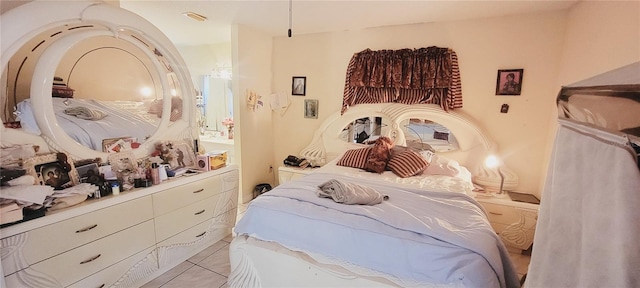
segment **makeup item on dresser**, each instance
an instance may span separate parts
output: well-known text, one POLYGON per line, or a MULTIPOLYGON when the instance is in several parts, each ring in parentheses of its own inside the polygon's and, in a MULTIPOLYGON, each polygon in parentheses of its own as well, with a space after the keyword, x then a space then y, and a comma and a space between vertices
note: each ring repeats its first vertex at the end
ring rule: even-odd
POLYGON ((112 194, 115 195, 119 195, 120 191, 120 186, 118 182, 112 182, 111 186, 112 190, 112 194))
POLYGON ((155 185, 160 184, 159 165, 156 163, 152 163, 151 168, 151 176, 153 185, 155 185))
POLYGON ((133 181, 135 181, 135 185, 133 185, 137 188, 142 188, 151 187, 152 185, 152 181, 151 179, 141 178, 137 178, 133 181))
POLYGON ((167 169, 168 169, 167 165, 159 165, 158 169, 159 171, 159 176, 160 182, 161 182, 168 179, 167 173, 167 169))

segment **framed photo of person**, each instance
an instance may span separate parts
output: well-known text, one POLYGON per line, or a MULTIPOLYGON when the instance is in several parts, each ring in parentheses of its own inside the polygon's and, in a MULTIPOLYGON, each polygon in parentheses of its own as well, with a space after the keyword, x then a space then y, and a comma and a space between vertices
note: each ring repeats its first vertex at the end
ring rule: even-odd
POLYGON ((196 162, 195 161, 195 156, 193 150, 187 141, 176 141, 171 144, 170 151, 172 156, 169 164, 172 169, 188 167, 195 167, 196 162))
POLYGON ((292 95, 306 96, 306 77, 300 76, 296 76, 292 77, 292 95))
POLYGON ((26 159, 23 163, 23 167, 27 168, 26 174, 31 175, 36 179, 34 184, 43 185, 47 185, 59 189, 71 187, 79 183, 79 177, 72 161, 70 161, 66 153, 51 153, 49 154, 41 155, 26 159))
POLYGON ((506 69, 504 70, 498 70, 497 78, 496 91, 496 95, 519 95, 521 94, 523 74, 523 69, 506 69))
POLYGON ((304 102, 304 118, 315 119, 319 118, 318 117, 318 100, 312 99, 306 99, 304 102))

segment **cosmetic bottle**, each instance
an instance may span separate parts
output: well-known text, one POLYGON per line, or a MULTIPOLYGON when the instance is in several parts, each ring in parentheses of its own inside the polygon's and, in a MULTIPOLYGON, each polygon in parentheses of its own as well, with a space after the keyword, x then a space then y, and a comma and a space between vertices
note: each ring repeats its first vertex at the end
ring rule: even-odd
POLYGON ((168 179, 168 178, 165 165, 159 165, 158 170, 159 168, 159 176, 160 182, 161 182, 168 179))
POLYGON ((161 180, 160 181, 159 169, 159 165, 156 163, 152 163, 151 170, 152 183, 155 185, 159 184, 161 180))
POLYGON ((112 182, 112 195, 119 195, 120 191, 120 187, 118 182, 114 182, 113 184, 112 182))

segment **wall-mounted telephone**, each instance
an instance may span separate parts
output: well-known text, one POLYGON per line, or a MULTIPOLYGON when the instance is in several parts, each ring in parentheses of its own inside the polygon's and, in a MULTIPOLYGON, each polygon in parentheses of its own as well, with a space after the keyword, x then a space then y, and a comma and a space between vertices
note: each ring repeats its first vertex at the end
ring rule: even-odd
POLYGON ((304 168, 308 167, 310 163, 304 158, 300 158, 292 155, 289 155, 283 162, 285 165, 290 166, 294 166, 302 168, 304 168))

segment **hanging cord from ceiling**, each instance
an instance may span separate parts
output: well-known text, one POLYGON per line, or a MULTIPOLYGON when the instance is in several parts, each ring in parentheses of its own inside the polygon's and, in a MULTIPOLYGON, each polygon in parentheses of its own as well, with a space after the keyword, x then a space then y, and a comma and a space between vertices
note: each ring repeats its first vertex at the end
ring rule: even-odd
POLYGON ((289 0, 289 22, 288 37, 292 37, 292 0, 289 0))

